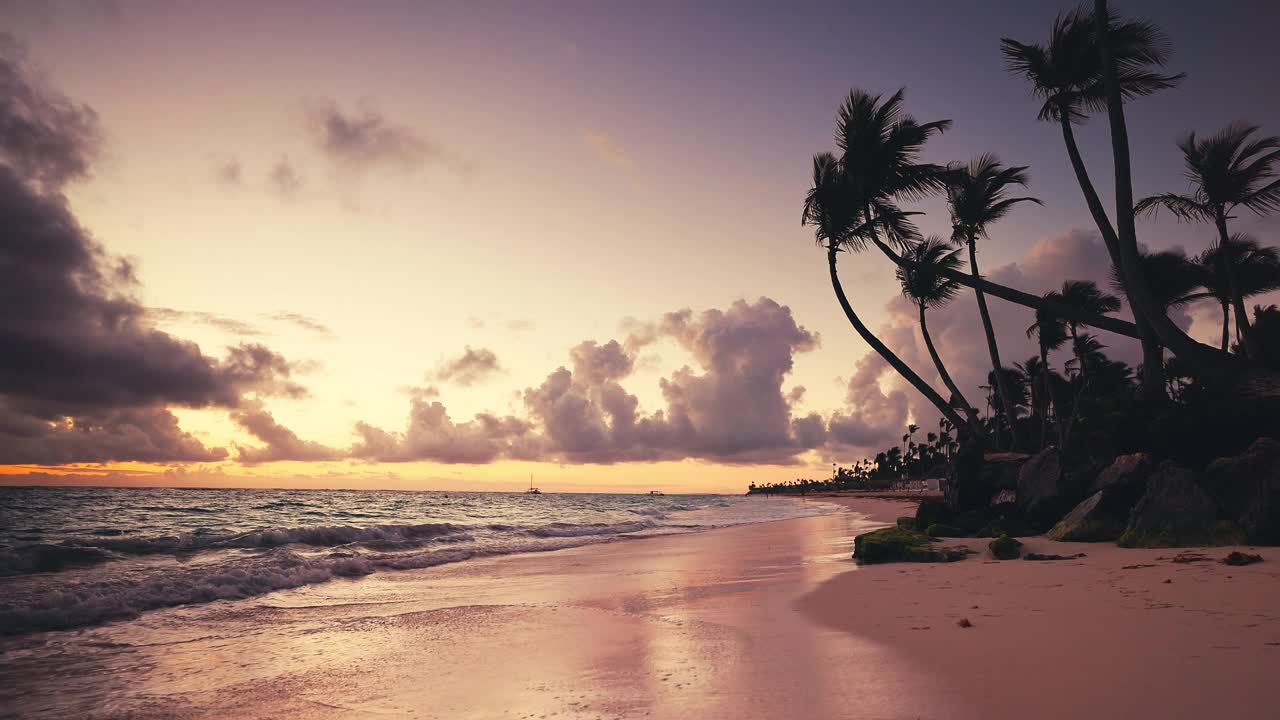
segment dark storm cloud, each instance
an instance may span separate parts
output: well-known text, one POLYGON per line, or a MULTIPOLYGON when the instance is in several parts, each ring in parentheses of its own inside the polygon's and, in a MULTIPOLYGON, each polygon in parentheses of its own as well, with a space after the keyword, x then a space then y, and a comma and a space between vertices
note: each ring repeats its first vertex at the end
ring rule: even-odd
POLYGON ((343 164, 360 169, 378 166, 410 171, 429 161, 442 159, 444 155, 439 147, 423 138, 412 128, 391 123, 380 113, 368 108, 347 113, 332 99, 324 99, 308 104, 308 128, 314 143, 330 157, 343 164))
POLYGON ((293 368, 284 358, 258 343, 231 347, 222 360, 207 356, 194 344, 154 329, 145 307, 136 299, 137 281, 131 264, 112 257, 76 222, 61 191, 64 182, 86 175, 99 135, 95 114, 32 82, 19 53, 10 44, 0 55, 0 266, 0 400, 5 416, 0 455, 13 462, 141 460, 180 461, 216 459, 226 453, 204 449, 196 439, 180 430, 167 406, 236 407, 246 393, 298 397, 305 391, 292 380, 293 368))
POLYGON ((450 382, 464 386, 474 385, 501 371, 501 367, 495 352, 485 348, 474 349, 466 347, 464 353, 459 357, 441 363, 432 374, 433 378, 441 382, 450 382))
POLYGON ((206 448, 197 438, 179 428, 177 418, 168 410, 161 407, 110 409, 92 408, 52 420, 43 419, 11 407, 5 398, 0 397, 0 464, 29 464, 56 465, 70 463, 95 463, 115 461, 168 462, 216 461, 226 458, 227 452, 222 448, 206 448))
POLYGON ((0 153, 12 172, 38 188, 57 188, 69 180, 87 175, 90 163, 98 148, 101 136, 96 114, 89 106, 75 104, 60 94, 49 91, 32 81, 33 74, 27 66, 24 50, 11 35, 0 33, 0 153))

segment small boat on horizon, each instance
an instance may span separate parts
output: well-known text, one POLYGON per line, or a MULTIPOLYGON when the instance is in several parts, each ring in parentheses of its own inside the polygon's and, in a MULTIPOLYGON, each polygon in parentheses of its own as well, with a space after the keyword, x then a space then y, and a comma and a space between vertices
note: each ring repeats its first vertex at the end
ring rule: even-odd
POLYGON ((530 480, 530 485, 529 489, 524 493, 527 495, 540 495, 542 494, 541 490, 533 485, 533 477, 531 473, 530 480))
POLYGON ((664 492, 657 490, 652 490, 647 493, 651 496, 664 496, 665 494, 664 492))

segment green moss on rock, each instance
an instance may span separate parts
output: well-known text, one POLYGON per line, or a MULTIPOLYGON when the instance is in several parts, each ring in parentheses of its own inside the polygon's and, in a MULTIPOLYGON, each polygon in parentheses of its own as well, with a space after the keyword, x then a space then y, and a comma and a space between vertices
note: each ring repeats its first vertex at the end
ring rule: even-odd
POLYGON ((866 564, 896 562, 950 562, 964 557, 964 552, 944 547, 935 546, 929 536, 916 530, 900 526, 894 526, 856 536, 854 558, 866 564))
POLYGON ((968 535, 962 529, 940 523, 936 523, 929 526, 925 532, 926 535, 932 538, 951 537, 964 537, 968 535))
POLYGON ((904 517, 906 516, 896 518, 896 523, 897 527, 907 529, 914 530, 918 529, 916 519, 913 517, 904 517))
POLYGON ((1019 541, 1006 535, 1002 535, 989 543, 989 549, 993 557, 999 560, 1006 560, 1017 559, 1021 553, 1021 549, 1023 544, 1019 541))

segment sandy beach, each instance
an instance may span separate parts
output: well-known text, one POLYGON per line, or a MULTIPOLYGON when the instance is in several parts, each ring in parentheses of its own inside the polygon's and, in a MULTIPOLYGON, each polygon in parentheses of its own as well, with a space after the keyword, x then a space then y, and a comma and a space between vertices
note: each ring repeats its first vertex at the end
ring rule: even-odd
MULTIPOLYGON (((136 621, 49 635, 39 647, 7 645, 0 716, 147 718, 408 717, 429 718, 928 718, 1211 717, 1230 707, 1232 718, 1272 717, 1280 688, 1267 680, 1280 659, 1280 564, 1233 568, 1213 562, 1171 563, 1176 551, 1083 546, 1087 559, 1057 562, 990 562, 980 555, 949 565, 855 566, 849 557, 853 535, 911 510, 907 501, 840 498, 844 511, 822 516, 500 558, 324 583, 245 600, 149 612, 136 621), (55 667, 62 677, 58 693, 42 692, 39 676, 55 667)), ((1032 538, 1032 550, 1055 544, 1032 538)))

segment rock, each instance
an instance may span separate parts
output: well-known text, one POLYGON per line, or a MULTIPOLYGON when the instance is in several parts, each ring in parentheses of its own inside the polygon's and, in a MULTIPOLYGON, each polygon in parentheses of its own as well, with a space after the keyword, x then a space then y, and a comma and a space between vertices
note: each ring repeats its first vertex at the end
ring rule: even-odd
POLYGON ((982 474, 984 463, 981 445, 972 439, 961 440, 960 448, 951 467, 944 490, 944 502, 954 512, 963 512, 984 504, 993 492, 983 481, 982 474))
POLYGON ((914 517, 898 517, 896 520, 896 526, 902 528, 914 530, 916 527, 916 521, 914 517))
POLYGON ((993 557, 998 560, 1007 560, 1016 559, 1020 556, 1021 552, 1022 543, 1019 541, 1006 535, 1002 535, 989 543, 989 549, 993 557))
POLYGON ((945 501, 935 498, 924 498, 918 506, 915 518, 917 529, 924 530, 935 524, 951 524, 956 514, 945 501))
POLYGON ((1272 545, 1280 544, 1280 442, 1270 438, 1259 438, 1243 453, 1234 457, 1220 458, 1210 463, 1205 472, 1205 485, 1220 505, 1225 516, 1238 524, 1243 531, 1245 543, 1272 545))
POLYGON ((968 534, 961 529, 948 525, 936 523, 926 529, 925 534, 931 538, 948 537, 964 537, 968 534))
POLYGON ((1232 543, 1238 540, 1239 533, 1232 525, 1218 523, 1218 507, 1211 496, 1197 484, 1195 472, 1166 461, 1147 479, 1145 492, 1132 511, 1127 528, 1118 543, 1127 547, 1173 547, 1232 543))
POLYGON ((1242 566, 1262 562, 1263 558, 1259 555, 1233 551, 1222 560, 1223 564, 1234 566, 1242 566))
POLYGON ((1086 557, 1086 553, 1078 553, 1071 555, 1028 553, 1023 556, 1023 560, 1034 561, 1045 561, 1068 560, 1086 557))
POLYGON ((1145 487, 1143 482, 1111 482, 1082 501, 1048 531, 1047 536, 1051 539, 1059 541, 1090 542, 1112 541, 1120 537, 1126 529, 1132 510, 1143 494, 1145 487))
POLYGON ((893 562, 948 562, 961 559, 967 554, 962 551, 933 545, 932 539, 920 532, 910 529, 895 526, 856 536, 854 558, 866 564, 893 562))
POLYGON ((1143 482, 1153 469, 1153 464, 1146 453, 1136 453, 1119 456, 1096 477, 1088 487, 1088 493, 1092 494, 1108 488, 1139 485, 1143 482))
POLYGON ((1016 490, 1012 489, 1004 489, 998 491, 991 499, 989 503, 992 507, 1008 504, 1012 504, 1016 503, 1016 490))
POLYGON ((1048 448, 1033 457, 1020 467, 1017 483, 1017 506, 1026 522, 1033 528, 1040 531, 1047 530, 1080 500, 1077 493, 1072 490, 1064 479, 1060 454, 1057 448, 1048 448))
POLYGON ((968 618, 961 618, 957 623, 958 626, 962 628, 970 628, 974 626, 968 618))

